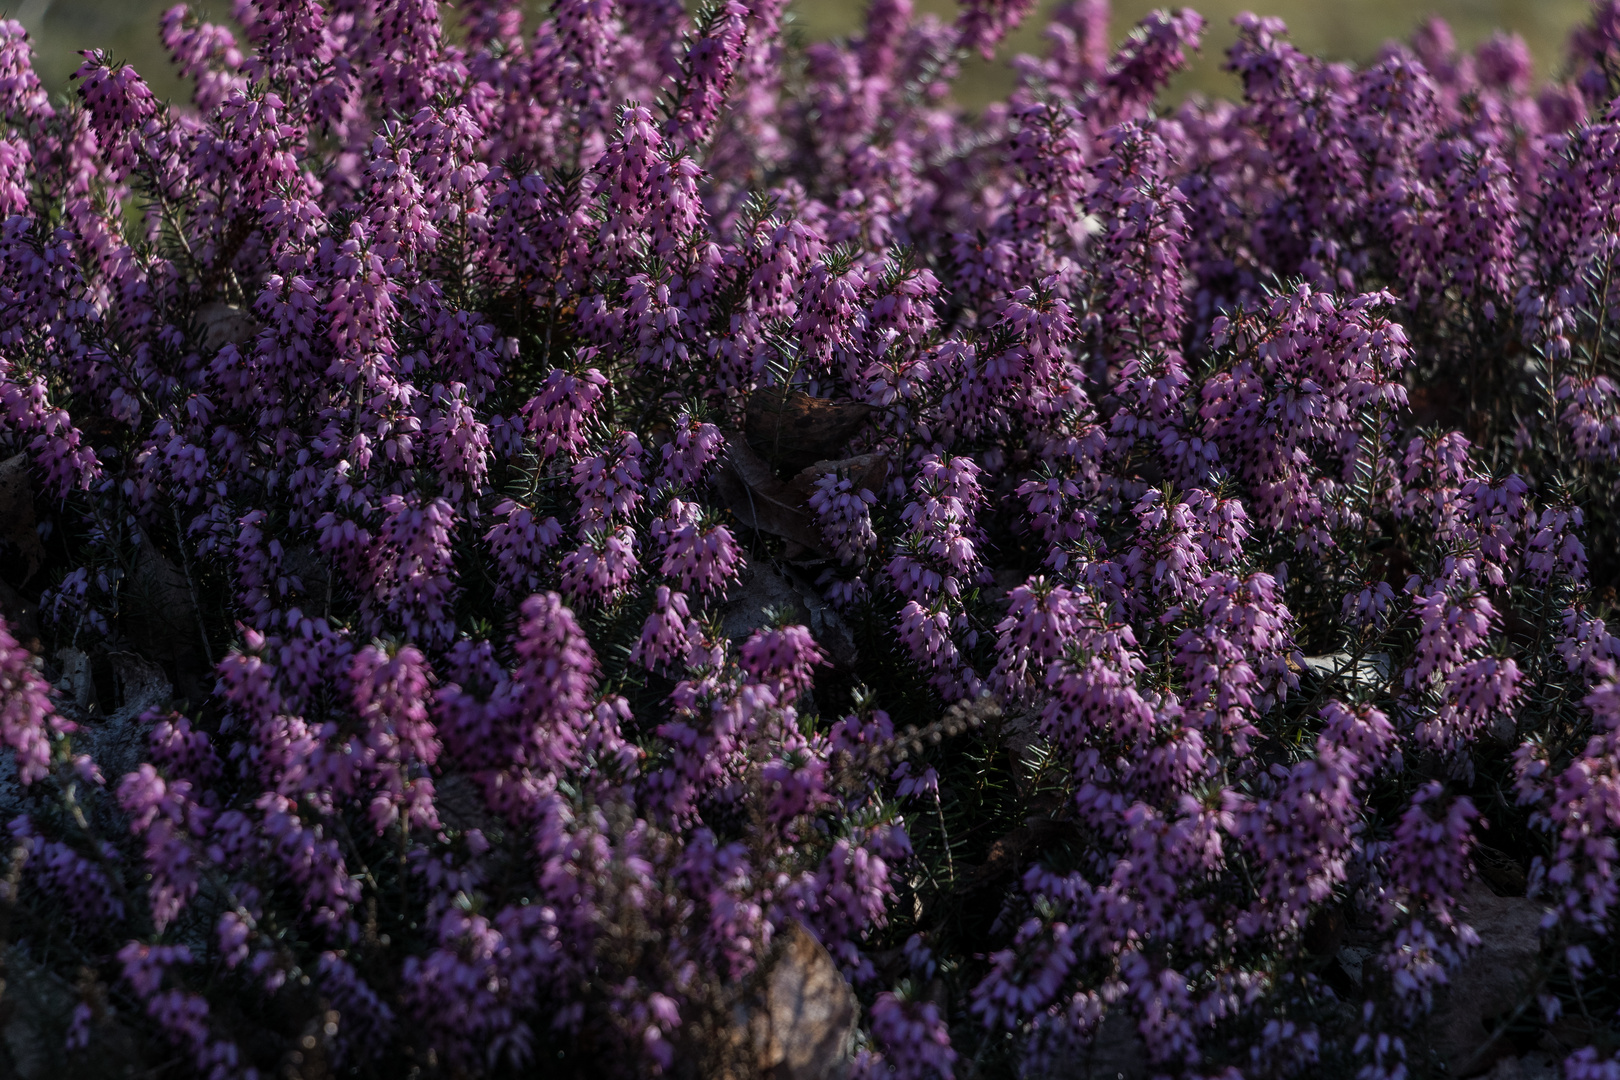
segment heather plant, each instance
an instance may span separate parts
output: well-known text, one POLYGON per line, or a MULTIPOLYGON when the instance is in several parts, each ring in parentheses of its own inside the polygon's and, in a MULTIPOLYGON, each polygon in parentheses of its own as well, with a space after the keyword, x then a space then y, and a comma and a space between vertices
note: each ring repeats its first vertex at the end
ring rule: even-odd
POLYGON ((1301 54, 1277 20, 1244 15, 1229 59, 1244 99, 1159 104, 1204 28, 1192 10, 1157 12, 1111 49, 1104 0, 1064 2, 1007 101, 970 115, 949 94, 960 61, 992 50, 1033 4, 974 0, 951 22, 874 0, 859 38, 801 46, 779 0, 723 0, 690 15, 672 0, 556 0, 537 22, 511 2, 237 0, 229 28, 176 6, 160 31, 193 100, 160 102, 133 68, 87 52, 71 100, 47 99, 19 24, 0 21, 0 449, 8 474, 0 641, 1 796, 8 824, 0 913, 7 970, 56 979, 74 1001, 53 1046, 80 1066, 112 1031, 168 1076, 753 1075, 747 1018, 787 936, 807 930, 862 1003, 848 1067, 858 1077, 1059 1076, 1123 1031, 1156 1077, 1433 1076, 1425 1020, 1478 940, 1467 896, 1489 859, 1514 865, 1541 906, 1544 975, 1511 1020, 1565 1033, 1570 1079, 1620 1073, 1620 639, 1608 629, 1620 572, 1620 6, 1598 4, 1557 80, 1535 87, 1523 41, 1502 35, 1462 54, 1438 21, 1359 68, 1301 54), (1333 935, 1349 923, 1367 946, 1357 980, 1346 980, 1333 935))

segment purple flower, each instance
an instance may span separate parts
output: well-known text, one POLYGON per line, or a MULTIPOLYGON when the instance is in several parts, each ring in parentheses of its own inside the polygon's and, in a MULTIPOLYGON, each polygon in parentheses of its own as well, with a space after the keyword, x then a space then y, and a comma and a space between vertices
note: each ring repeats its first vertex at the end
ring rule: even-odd
POLYGON ((1027 16, 1034 5, 1032 0, 975 0, 965 6, 958 19, 957 27, 961 49, 978 52, 986 61, 993 56, 995 47, 1005 35, 1027 16))
POLYGON ((565 556, 561 563, 561 586, 567 594, 587 602, 609 602, 622 591, 639 568, 634 534, 628 527, 597 529, 586 533, 579 547, 565 556))
POLYGON ((58 736, 73 730, 73 725, 57 715, 50 698, 48 685, 36 669, 36 662, 14 639, 4 621, 0 619, 0 737, 13 750, 19 779, 26 785, 45 778, 50 767, 52 755, 50 743, 58 736))
POLYGON ((906 1080, 931 1080, 936 1077, 950 1080, 957 1055, 951 1046, 948 1029, 935 1003, 903 1001, 892 992, 883 991, 872 1005, 872 1037, 883 1051, 882 1057, 873 1060, 866 1075, 877 1077, 893 1076, 906 1080))
POLYGON ((678 667, 684 665, 696 667, 714 658, 704 652, 704 632, 700 623, 692 617, 686 595, 660 585, 654 595, 654 609, 644 624, 640 638, 631 654, 632 660, 650 668, 678 667))
MULTIPOLYGON (((1559 81, 1537 85, 1524 41, 1501 33, 1467 53, 1437 19, 1358 66, 1290 46, 1280 20, 1242 15, 1228 60, 1241 101, 1163 100, 1205 30, 1191 10, 1152 13, 1112 51, 1106 3, 1063 2, 1002 100, 965 110, 951 88, 972 53, 992 55, 1033 4, 972 0, 950 21, 877 0, 853 38, 801 45, 779 0, 716 3, 691 16, 677 0, 560 0, 528 31, 518 3, 242 0, 229 31, 173 7, 159 29, 192 104, 173 108, 133 69, 87 53, 71 108, 51 106, 19 24, 0 21, 0 477, 7 619, 0 631, 0 729, 19 779, 5 892, 17 945, 68 981, 120 948, 121 989, 187 1074, 242 1077, 286 1048, 351 1072, 397 1051, 469 1078, 587 1051, 604 1076, 678 1070, 796 922, 825 945, 864 1003, 857 1075, 951 1076, 962 1047, 986 1047, 1014 1073, 1058 1072, 1118 1027, 1137 1037, 1157 1074, 1302 1074, 1338 1036, 1316 1029, 1302 942, 1329 910, 1353 909, 1395 994, 1363 1011, 1347 1050, 1366 1079, 1405 1076, 1408 1028, 1472 943, 1462 907, 1479 820, 1478 778, 1510 767, 1515 805, 1494 801, 1493 825, 1546 841, 1528 876, 1555 932, 1600 937, 1615 930, 1620 645, 1600 610, 1614 565, 1620 390, 1611 358, 1620 231, 1620 4, 1595 6, 1559 81), (759 391, 790 393, 806 421, 781 430, 768 477, 740 455, 759 391), (119 706, 159 694, 158 669, 175 686, 121 739, 119 706), (973 944, 948 928, 953 912, 984 914, 973 944)), ((1610 957, 1573 939, 1550 957, 1560 982, 1612 977, 1610 957)), ((84 977, 68 1037, 89 1043, 113 966, 84 977)), ((1570 1058, 1571 1077, 1614 1071, 1592 1053, 1570 1058)))
POLYGON ((740 574, 744 564, 740 549, 729 527, 707 515, 695 504, 672 498, 664 516, 653 523, 650 535, 664 547, 659 572, 678 582, 683 591, 699 593, 719 593, 740 574))

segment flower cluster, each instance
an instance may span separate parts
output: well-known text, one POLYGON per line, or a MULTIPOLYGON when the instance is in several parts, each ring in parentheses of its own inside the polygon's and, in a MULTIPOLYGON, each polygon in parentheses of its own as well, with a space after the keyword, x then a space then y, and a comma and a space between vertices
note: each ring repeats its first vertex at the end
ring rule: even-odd
POLYGON ((952 103, 951 79, 1037 7, 1028 0, 971 0, 953 22, 874 0, 858 36, 802 47, 777 0, 558 0, 536 26, 513 0, 439 7, 414 0, 242 0, 231 29, 176 6, 160 26, 190 103, 164 104, 135 69, 87 52, 70 101, 44 92, 21 24, 0 20, 0 744, 2 942, 75 989, 71 1052, 125 1037, 154 1071, 210 1077, 733 1074, 771 1070, 759 996, 813 938, 820 980, 863 1006, 846 1065, 865 1078, 1039 1073, 1128 1042, 1155 1076, 1286 1077, 1334 1060, 1393 1079, 1477 937, 1468 900, 1485 865, 1513 864, 1546 914, 1541 974, 1512 1015, 1552 1019, 1569 1001, 1587 1018, 1566 1073, 1610 1077, 1620 904, 1620 639, 1611 633, 1620 544, 1620 3, 1604 0, 1572 41, 1567 76, 1537 87, 1523 40, 1500 34, 1464 54, 1437 20, 1360 68, 1303 54, 1278 20, 1242 15, 1228 57, 1242 101, 1160 101, 1205 29, 1195 11, 1157 11, 1111 49, 1104 0, 1059 3, 1043 57, 1018 57, 1009 99, 973 114, 952 103), (1359 967, 1320 941, 1351 924, 1359 967))

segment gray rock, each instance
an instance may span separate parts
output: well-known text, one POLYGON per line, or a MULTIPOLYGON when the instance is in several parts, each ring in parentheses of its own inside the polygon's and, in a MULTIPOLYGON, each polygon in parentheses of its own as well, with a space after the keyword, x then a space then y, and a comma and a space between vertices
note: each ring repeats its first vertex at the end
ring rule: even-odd
MULTIPOLYGON (((171 700, 173 689, 162 668, 132 652, 114 652, 106 656, 119 690, 119 707, 103 715, 92 715, 86 720, 80 720, 80 731, 74 735, 75 752, 91 754, 110 783, 138 767, 145 756, 146 727, 139 718, 149 709, 160 708, 171 700)), ((58 663, 62 654, 71 650, 60 650, 58 663)))
POLYGON ((55 664, 62 674, 55 685, 63 700, 71 703, 79 709, 87 713, 95 711, 98 701, 92 674, 90 657, 84 652, 72 646, 59 649, 54 658, 55 664))
POLYGON ((173 692, 167 676, 162 668, 139 655, 131 652, 113 652, 108 656, 119 690, 119 707, 109 718, 114 721, 135 721, 146 711, 166 704, 173 692))
POLYGON ((858 1006, 855 996, 825 948, 801 925, 793 922, 778 935, 765 979, 764 1002, 750 1012, 748 1028, 760 1072, 777 1080, 835 1080, 845 1075, 852 1053, 858 1006))
POLYGON ((1127 1010, 1116 1006, 1105 1015, 1088 1052, 1083 1057, 1084 1069, 1075 1075, 1091 1080, 1142 1080, 1149 1072, 1148 1058, 1134 1021, 1127 1010))
POLYGON ((1352 984, 1359 987, 1363 980, 1367 961, 1376 955, 1373 950, 1356 946, 1347 946, 1337 949, 1336 956, 1337 964, 1352 984))
POLYGON ((6 957, 3 1001, 5 1008, 0 1034, 13 1074, 21 1080, 42 1080, 52 1072, 52 1063, 62 1055, 67 1025, 76 1001, 72 989, 57 977, 27 962, 18 950, 10 949, 6 957))
POLYGON ((103 1007, 91 1021, 88 1045, 70 1052, 65 1046, 73 1011, 85 995, 57 975, 30 960, 18 947, 4 949, 0 983, 0 1074, 18 1080, 119 1080, 148 1075, 130 1029, 103 1007))
POLYGON ((1480 879, 1473 880, 1464 898, 1465 917, 1481 941, 1460 968, 1450 974, 1450 986, 1438 996, 1429 1024, 1431 1047, 1453 1076, 1466 1077, 1484 1073, 1514 1051, 1507 1039, 1491 1039, 1493 1029, 1527 1003, 1534 1009, 1534 997, 1545 976, 1541 962, 1540 924, 1544 909, 1540 904, 1522 897, 1497 897, 1480 879))
POLYGON ((1552 1056, 1537 1053, 1518 1057, 1505 1057, 1498 1060, 1486 1075, 1486 1080, 1561 1080, 1563 1073, 1560 1061, 1552 1056))

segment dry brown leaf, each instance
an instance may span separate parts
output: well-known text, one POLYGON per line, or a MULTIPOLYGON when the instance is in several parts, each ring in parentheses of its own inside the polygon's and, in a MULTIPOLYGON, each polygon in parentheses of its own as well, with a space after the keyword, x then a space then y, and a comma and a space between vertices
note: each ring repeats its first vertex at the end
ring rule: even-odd
POLYGON ((801 470, 786 484, 741 434, 727 431, 726 461, 716 477, 716 489, 737 519, 748 527, 775 535, 823 556, 829 554, 827 544, 808 502, 816 481, 822 476, 834 472, 849 476, 857 487, 879 491, 887 481, 892 466, 888 455, 880 452, 833 460, 819 459, 801 470))
POLYGON ((748 399, 746 406, 746 434, 750 444, 785 475, 793 476, 818 461, 846 457, 850 443, 877 410, 871 405, 817 398, 789 388, 772 387, 756 390, 748 399))
POLYGON ((767 463, 736 433, 728 431, 725 466, 716 473, 716 488, 737 520, 750 528, 778 536, 809 549, 820 551, 826 546, 820 529, 798 495, 778 478, 767 463))
POLYGON ((879 493, 889 478, 891 467, 890 457, 885 453, 876 452, 838 460, 820 460, 800 471, 786 485, 801 502, 807 505, 817 480, 830 472, 849 477, 854 487, 879 493))

